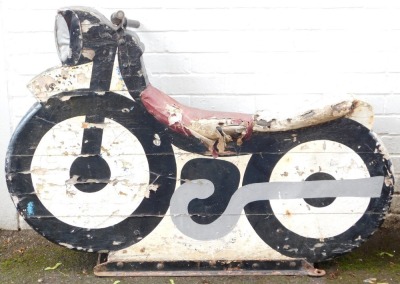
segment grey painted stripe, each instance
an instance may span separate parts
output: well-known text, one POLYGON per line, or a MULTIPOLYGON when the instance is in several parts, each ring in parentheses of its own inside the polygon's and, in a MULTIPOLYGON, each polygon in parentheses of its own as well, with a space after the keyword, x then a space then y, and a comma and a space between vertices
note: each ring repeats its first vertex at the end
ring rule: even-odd
POLYGON ((349 180, 332 180, 297 182, 278 182, 250 184, 240 188, 235 192, 223 214, 211 224, 198 224, 192 220, 188 211, 188 206, 189 202, 196 198, 204 199, 212 195, 214 191, 214 186, 211 181, 203 179, 189 181, 177 188, 171 199, 170 211, 172 220, 179 230, 186 235, 194 239, 201 240, 210 240, 217 239, 224 236, 230 232, 236 224, 245 205, 251 202, 262 200, 285 199, 292 199, 338 197, 380 197, 384 176, 378 176, 369 178, 349 180))

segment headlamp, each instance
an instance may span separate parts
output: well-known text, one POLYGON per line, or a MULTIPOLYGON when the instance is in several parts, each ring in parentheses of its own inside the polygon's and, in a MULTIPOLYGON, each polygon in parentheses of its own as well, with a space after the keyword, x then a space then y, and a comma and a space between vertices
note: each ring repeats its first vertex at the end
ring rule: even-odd
POLYGON ((64 11, 59 11, 56 17, 55 28, 55 38, 58 55, 63 65, 76 65, 79 61, 82 51, 82 34, 81 25, 78 17, 73 11, 69 10, 62 10, 64 11))

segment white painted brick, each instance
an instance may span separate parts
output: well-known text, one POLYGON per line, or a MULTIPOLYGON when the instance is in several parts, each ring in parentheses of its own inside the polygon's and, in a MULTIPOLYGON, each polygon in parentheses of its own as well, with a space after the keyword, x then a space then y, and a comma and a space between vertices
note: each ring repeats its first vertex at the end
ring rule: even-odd
POLYGON ((288 117, 301 114, 305 111, 312 109, 315 104, 324 97, 320 94, 283 94, 279 95, 273 94, 275 95, 259 95, 255 96, 255 101, 256 111, 265 111, 271 114, 288 114, 288 117))
POLYGON ((144 59, 145 65, 148 73, 155 74, 186 74, 190 73, 191 60, 187 55, 173 54, 145 54, 144 59))
POLYGON ((30 54, 30 55, 34 54, 43 53, 57 53, 56 48, 54 34, 51 30, 51 32, 46 32, 24 33, 9 33, 7 38, 9 43, 10 47, 9 53, 18 55, 21 54, 30 54))
POLYGON ((57 9, 45 10, 21 10, 10 12, 5 14, 4 22, 6 27, 9 32, 17 32, 22 33, 42 31, 53 31, 57 9))
POLYGON ((390 72, 400 72, 400 50, 396 51, 388 52, 384 52, 386 59, 385 66, 386 64, 386 70, 390 72))
POLYGON ((399 155, 400 153, 400 136, 388 136, 384 135, 386 136, 381 136, 383 143, 389 152, 395 154, 399 155))
MULTIPOLYGON (((304 55, 303 53, 291 52, 259 52, 255 53, 245 52, 228 52, 226 53, 199 53, 191 54, 192 70, 193 73, 220 73, 231 74, 256 73, 269 74, 297 72, 316 72, 320 67, 319 60, 311 61, 309 65, 304 63, 313 55, 304 55)), ((314 58, 318 58, 317 54, 314 58)))
POLYGON ((166 37, 165 33, 157 32, 137 32, 138 36, 139 36, 142 43, 144 43, 145 47, 145 53, 165 53, 166 51, 166 41, 165 37, 166 37))
MULTIPOLYGON (((84 6, 100 8, 109 1, 99 0, 101 1, 91 0, 86 0, 83 2, 66 0, 50 1, 39 0, 34 3, 32 1, 16 0, 11 1, 5 1, 7 9, 12 10, 25 11, 25 10, 34 12, 37 10, 46 10, 55 11, 60 8, 64 7, 75 6, 84 6)), ((110 2, 118 8, 118 2, 122 3, 126 1, 119 0, 110 2)), ((147 1, 139 0, 135 2, 141 2, 143 3, 147 1)))
MULTIPOLYGON (((400 156, 398 155, 396 155, 392 154, 390 158, 392 162, 394 168, 394 172, 398 174, 400 173, 400 156)), ((400 183, 400 180, 399 181, 400 183)))
POLYGON ((132 9, 124 10, 127 15, 140 21, 142 23, 140 30, 149 31, 168 31, 221 30, 251 30, 255 29, 268 30, 278 29, 279 30, 291 28, 290 23, 286 18, 291 17, 292 12, 282 9, 278 10, 264 9, 228 9, 224 8, 196 9, 185 10, 185 11, 173 9, 142 9, 138 10, 132 9), (244 21, 240 19, 251 19, 244 21))
POLYGON ((390 84, 391 92, 392 93, 396 94, 400 93, 400 73, 389 73, 387 74, 388 80, 388 84, 390 84))
MULTIPOLYGON (((41 73, 50 67, 62 65, 58 57, 55 53, 40 53, 33 56, 31 54, 15 55, 10 55, 8 59, 9 59, 9 64, 8 71, 15 74, 10 78, 17 76, 29 76, 32 78, 37 75, 41 73), (26 63, 29 62, 29 64, 26 63)), ((25 82, 28 83, 28 81, 25 82)))
POLYGON ((21 75, 17 76, 10 76, 7 82, 7 92, 12 98, 19 97, 25 97, 23 98, 29 97, 33 97, 33 96, 29 91, 26 86, 30 81, 33 77, 29 75, 21 75))
POLYGON ((314 9, 316 8, 308 9, 299 8, 290 10, 291 12, 289 20, 292 29, 307 30, 316 30, 320 29, 327 30, 344 30, 364 28, 376 28, 377 24, 370 21, 368 10, 363 8, 351 9, 314 9), (357 18, 357 22, 353 20, 357 18))
POLYGON ((186 105, 190 105, 191 103, 191 96, 179 95, 171 95, 171 97, 172 97, 179 102, 186 105))
POLYGON ((400 113, 400 94, 394 94, 396 95, 391 95, 386 97, 385 112, 387 114, 396 114, 400 113))
POLYGON ((394 83, 391 77, 384 73, 347 73, 345 74, 340 74, 343 81, 339 82, 343 84, 342 88, 348 92, 353 94, 360 93, 391 93, 393 89, 393 85, 394 83))
POLYGON ((250 96, 223 96, 219 95, 217 96, 191 96, 191 102, 192 106, 199 108, 211 110, 217 110, 230 112, 234 112, 253 113, 255 108, 254 96, 248 95, 250 96), (240 109, 237 108, 240 104, 240 109))
POLYGON ((398 50, 400 41, 393 37, 400 35, 400 31, 393 31, 367 30, 364 29, 360 30, 297 30, 293 31, 293 39, 296 51, 312 51, 329 50, 338 51, 336 50, 345 51, 389 51, 398 50))
MULTIPOLYGON (((8 107, 9 104, 8 97, 6 79, 7 74, 4 55, 6 49, 4 41, 0 41, 0 122, 0 133, 1 137, 0 142, 0 168, 5 169, 5 154, 7 150, 11 132, 10 111, 8 107)), ((6 186, 4 170, 0 176, 0 229, 10 229, 14 230, 18 229, 17 216, 15 208, 12 202, 6 186)), ((0 0, 0 34, 4 36, 4 28, 2 18, 3 14, 3 1, 0 0)))
POLYGON ((14 97, 10 105, 10 111, 15 119, 13 121, 13 129, 15 129, 15 127, 19 122, 20 119, 27 114, 28 110, 36 103, 36 100, 32 97, 14 97))
POLYGON ((399 134, 400 126, 400 115, 390 116, 384 116, 378 115, 380 116, 375 116, 374 128, 373 128, 375 132, 381 135, 388 134, 399 134))
POLYGON ((205 94, 212 94, 219 93, 223 92, 226 80, 224 76, 208 76, 196 77, 184 75, 173 75, 167 76, 153 75, 149 77, 151 83, 156 87, 162 90, 168 94, 175 95, 182 95, 205 94))
POLYGON ((249 52, 270 51, 284 51, 293 50, 291 31, 265 31, 261 32, 257 31, 194 31, 190 32, 169 32, 165 38, 166 42, 165 44, 168 52, 230 52, 245 51, 249 52), (280 41, 274 40, 269 40, 279 37, 280 41))
POLYGON ((325 74, 321 73, 319 74, 289 73, 287 74, 233 74, 227 78, 228 93, 237 94, 243 93, 266 94, 282 93, 289 94, 293 93, 296 94, 303 93, 301 94, 314 93, 343 93, 342 87, 344 79, 340 75, 325 74))
POLYGON ((384 114, 384 106, 385 98, 386 94, 352 94, 356 99, 364 101, 372 106, 375 115, 380 115, 384 114))
POLYGON ((385 66, 385 59, 380 57, 383 53, 379 53, 378 56, 374 57, 375 53, 367 53, 359 54, 354 52, 350 53, 326 52, 292 52, 259 52, 255 53, 247 52, 205 53, 201 53, 191 54, 192 68, 192 73, 236 73, 240 74, 245 73, 265 73, 269 74, 286 73, 299 73, 304 74, 308 73, 312 76, 322 77, 323 76, 334 78, 336 82, 340 75, 343 79, 352 83, 352 76, 358 77, 363 74, 369 76, 386 77, 384 73, 387 69, 385 66), (373 60, 367 61, 369 57, 376 58, 373 60))
POLYGON ((337 69, 343 72, 371 73, 381 73, 390 71, 388 64, 390 60, 389 54, 385 52, 371 51, 362 51, 356 52, 344 51, 340 53, 336 53, 340 56, 327 57, 327 61, 332 65, 337 66, 337 69))

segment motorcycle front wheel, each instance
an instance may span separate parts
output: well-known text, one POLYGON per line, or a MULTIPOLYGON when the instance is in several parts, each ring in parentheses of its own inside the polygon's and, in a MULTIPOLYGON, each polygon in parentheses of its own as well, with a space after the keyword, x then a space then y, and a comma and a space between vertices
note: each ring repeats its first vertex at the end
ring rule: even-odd
POLYGON ((349 188, 346 196, 318 198, 300 198, 257 201, 249 204, 244 208, 247 218, 257 234, 265 243, 283 255, 296 258, 304 258, 311 262, 319 262, 330 259, 350 251, 359 246, 380 226, 389 207, 393 188, 392 177, 390 170, 390 162, 380 151, 381 145, 372 132, 362 125, 349 119, 343 118, 324 124, 292 131, 257 135, 249 147, 257 154, 253 154, 246 169, 243 182, 244 185, 263 182, 294 182, 300 184, 307 181, 328 180, 352 180, 363 179, 368 183, 368 178, 381 176, 384 181, 377 189, 381 197, 352 197, 352 192, 362 192, 363 188, 349 188))
POLYGON ((120 95, 109 92, 100 95, 93 92, 82 91, 78 93, 64 93, 49 99, 46 104, 37 104, 21 122, 14 134, 9 145, 6 163, 7 184, 17 209, 31 227, 51 241, 69 248, 93 252, 105 252, 125 248, 138 242, 151 233, 163 218, 169 206, 169 201, 175 188, 176 166, 171 144, 162 127, 137 103, 120 95))

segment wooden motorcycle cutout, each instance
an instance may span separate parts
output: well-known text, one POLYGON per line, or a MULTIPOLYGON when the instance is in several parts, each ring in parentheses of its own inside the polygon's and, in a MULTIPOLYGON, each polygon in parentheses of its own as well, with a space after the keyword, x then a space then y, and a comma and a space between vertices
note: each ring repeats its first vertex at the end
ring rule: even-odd
POLYGON ((143 46, 136 34, 126 28, 137 23, 127 20, 122 10, 113 14, 110 21, 94 9, 79 7, 60 9, 56 18, 55 37, 62 66, 50 69, 34 78, 28 86, 38 100, 16 129, 9 145, 6 162, 6 173, 8 189, 19 212, 31 227, 49 240, 72 249, 94 252, 106 252, 120 250, 141 242, 168 216, 175 228, 188 238, 205 242, 223 237, 233 231, 241 215, 264 243, 286 257, 306 259, 311 262, 320 262, 348 252, 361 245, 382 223, 389 207, 394 183, 391 163, 382 143, 371 130, 373 117, 372 108, 366 103, 358 100, 342 101, 287 118, 267 118, 265 113, 247 114, 201 110, 183 105, 154 87, 148 81, 142 59, 143 46))

